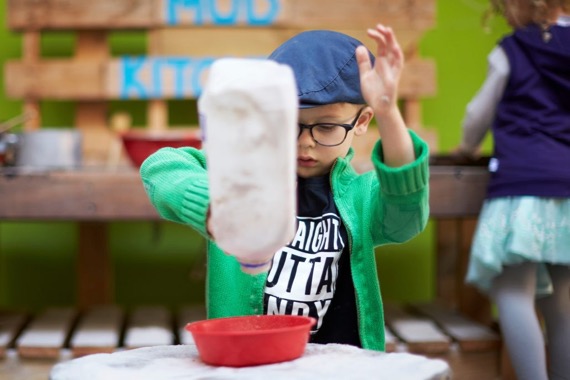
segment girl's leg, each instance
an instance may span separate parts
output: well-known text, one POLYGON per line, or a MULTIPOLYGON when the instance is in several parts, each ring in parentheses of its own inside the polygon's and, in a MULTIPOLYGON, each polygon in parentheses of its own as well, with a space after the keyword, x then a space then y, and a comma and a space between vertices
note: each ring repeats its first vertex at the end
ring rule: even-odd
POLYGON ((570 267, 558 265, 547 265, 553 284, 554 293, 550 296, 538 299, 537 304, 543 316, 545 322, 548 341, 548 346, 550 361, 550 371, 551 380, 570 380, 570 267))
POLYGON ((535 309, 536 263, 527 262, 522 264, 504 267, 502 273, 494 279, 491 290, 491 295, 498 308, 499 314, 499 321, 503 337, 518 380, 548 380, 544 347, 544 339, 535 309))

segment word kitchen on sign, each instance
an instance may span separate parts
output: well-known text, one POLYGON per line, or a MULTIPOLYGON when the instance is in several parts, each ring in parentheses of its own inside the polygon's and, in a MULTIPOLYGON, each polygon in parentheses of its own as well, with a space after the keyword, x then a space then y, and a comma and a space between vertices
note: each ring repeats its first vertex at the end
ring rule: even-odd
MULTIPOLYGON (((201 93, 208 69, 215 59, 221 57, 125 57, 112 61, 108 70, 109 76, 107 81, 109 93, 120 99, 186 98, 198 97, 201 93)), ((237 25, 254 26, 262 26, 276 24, 282 8, 281 0, 162 0, 163 21, 167 26, 200 25, 233 26, 237 25)))

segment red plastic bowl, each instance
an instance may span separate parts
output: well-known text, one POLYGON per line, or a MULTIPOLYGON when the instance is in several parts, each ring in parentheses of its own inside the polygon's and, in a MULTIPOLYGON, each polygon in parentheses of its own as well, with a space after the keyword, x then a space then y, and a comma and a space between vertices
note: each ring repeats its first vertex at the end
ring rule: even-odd
POLYGON ((310 329, 317 321, 313 318, 300 316, 280 315, 259 315, 251 316, 220 318, 200 321, 187 324, 185 329, 192 334, 202 361, 207 364, 219 366, 241 367, 275 363, 296 359, 303 354, 309 338, 310 329))
POLYGON ((141 130, 129 130, 121 135, 123 145, 133 165, 139 167, 147 157, 161 148, 166 147, 188 147, 201 148, 201 140, 198 130, 185 131, 181 130, 166 130, 160 131, 139 129, 141 130))

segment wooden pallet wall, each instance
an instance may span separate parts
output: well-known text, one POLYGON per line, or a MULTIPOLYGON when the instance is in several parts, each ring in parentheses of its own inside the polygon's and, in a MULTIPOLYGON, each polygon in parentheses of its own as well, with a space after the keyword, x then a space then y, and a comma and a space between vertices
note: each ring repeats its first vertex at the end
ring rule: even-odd
MULTIPOLYGON (((169 127, 166 99, 193 99, 199 96, 210 65, 214 59, 226 56, 265 57, 282 42, 303 30, 325 28, 344 32, 357 38, 374 49, 365 33, 366 28, 382 22, 395 28, 407 58, 399 93, 402 99, 405 116, 410 127, 420 132, 435 149, 437 145, 435 133, 422 128, 419 100, 436 94, 436 69, 433 61, 419 57, 417 47, 422 35, 435 24, 435 0, 359 1, 301 0, 205 0, 190 2, 175 0, 101 0, 94 2, 75 0, 9 0, 8 5, 8 24, 11 29, 24 33, 24 58, 6 63, 4 71, 7 96, 25 100, 26 108, 38 111, 38 101, 49 99, 77 101, 75 124, 86 134, 84 154, 85 163, 95 165, 103 163, 108 155, 109 141, 115 137, 110 129, 106 103, 110 100, 144 99, 148 101, 147 129, 165 129, 169 127), (78 35, 75 56, 70 59, 42 59, 39 54, 39 34, 55 30, 74 30, 78 35), (144 30, 148 37, 147 56, 110 57, 106 35, 112 30, 144 30)), ((367 161, 374 135, 357 143, 357 160, 367 161)), ((28 122, 27 129, 38 128, 41 124, 41 117, 28 122)))
POLYGON ((79 0, 52 0, 48 1, 26 0, 8 0, 9 11, 8 26, 15 31, 37 30, 122 29, 149 29, 190 25, 196 27, 216 25, 253 27, 266 26, 304 28, 359 27, 380 22, 391 25, 396 28, 412 28, 424 30, 433 26, 435 18, 435 3, 430 0, 355 0, 347 2, 328 0, 202 0, 189 2, 182 0, 134 0, 124 1, 102 0, 87 2, 79 0))

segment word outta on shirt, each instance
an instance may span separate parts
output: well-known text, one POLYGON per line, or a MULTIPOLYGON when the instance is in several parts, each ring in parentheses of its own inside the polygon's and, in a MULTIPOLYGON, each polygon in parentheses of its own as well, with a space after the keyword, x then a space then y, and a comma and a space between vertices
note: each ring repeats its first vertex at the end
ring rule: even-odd
POLYGON ((272 267, 268 275, 265 292, 267 314, 285 314, 310 316, 316 319, 317 323, 313 332, 317 331, 320 326, 334 295, 336 280, 338 276, 338 262, 345 245, 340 232, 341 221, 338 215, 329 213, 316 218, 304 217, 298 217, 298 227, 294 238, 289 245, 283 248, 275 254, 272 267))

